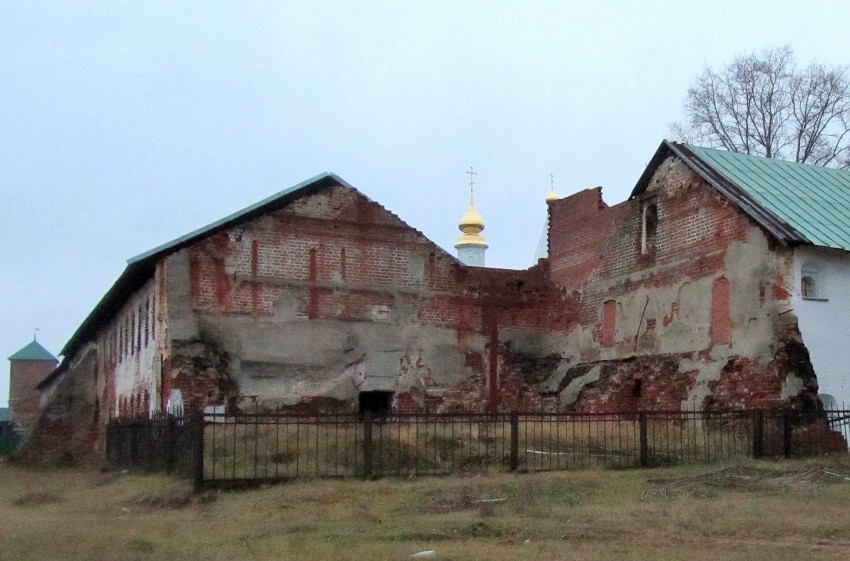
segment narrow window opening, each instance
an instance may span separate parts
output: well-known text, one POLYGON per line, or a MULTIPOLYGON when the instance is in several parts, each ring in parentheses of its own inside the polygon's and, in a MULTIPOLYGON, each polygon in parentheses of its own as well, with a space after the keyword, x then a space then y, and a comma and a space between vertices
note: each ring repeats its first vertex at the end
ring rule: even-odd
POLYGON ((155 338, 156 320, 156 293, 155 288, 151 298, 151 338, 155 338))
POLYGON ((801 280, 801 293, 803 298, 808 299, 812 299, 817 298, 817 285, 814 276, 810 274, 804 275, 801 280))
POLYGON ((657 245, 657 231, 659 218, 657 204, 648 204, 643 207, 642 225, 641 246, 641 253, 645 255, 654 253, 657 245))
POLYGON ((149 342, 149 338, 150 334, 149 330, 150 322, 150 300, 146 299, 145 303, 144 326, 144 343, 146 347, 149 342))
POLYGON ((136 349, 138 353, 141 350, 142 344, 142 337, 143 319, 142 306, 138 307, 137 315, 136 342, 136 349))

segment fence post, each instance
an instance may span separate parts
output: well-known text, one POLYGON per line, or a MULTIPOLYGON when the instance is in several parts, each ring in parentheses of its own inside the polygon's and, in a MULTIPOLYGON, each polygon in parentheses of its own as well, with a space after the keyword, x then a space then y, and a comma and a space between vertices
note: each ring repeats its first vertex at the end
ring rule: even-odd
POLYGON ((204 416, 202 411, 191 411, 191 423, 190 425, 192 438, 193 468, 193 484, 195 493, 203 490, 204 482, 204 416))
POLYGON ((370 479, 373 475, 373 449, 372 426, 372 412, 368 409, 363 412, 364 433, 363 454, 363 475, 364 479, 370 479))
POLYGON ((166 472, 171 473, 175 471, 176 467, 176 420, 173 414, 169 413, 168 412, 166 420, 165 446, 166 460, 166 472))
POLYGON ((639 412, 639 438, 640 442, 639 455, 639 463, 640 467, 649 467, 648 429, 646 412, 639 412))
POLYGON ((517 472, 519 465, 519 415, 517 411, 512 411, 510 417, 510 472, 517 472))
POLYGON ((761 409, 753 412, 753 459, 760 459, 763 455, 763 429, 764 413, 761 409))
POLYGON ((133 420, 127 424, 130 434, 130 451, 128 461, 130 468, 136 468, 139 459, 138 440, 138 432, 137 421, 133 420))
POLYGON ((114 437, 114 430, 113 425, 111 420, 106 424, 105 439, 105 447, 104 451, 106 462, 111 465, 114 464, 114 447, 113 443, 114 437))
POLYGON ((791 411, 785 410, 782 415, 783 427, 783 458, 791 458, 791 451, 792 433, 793 427, 792 422, 791 411))

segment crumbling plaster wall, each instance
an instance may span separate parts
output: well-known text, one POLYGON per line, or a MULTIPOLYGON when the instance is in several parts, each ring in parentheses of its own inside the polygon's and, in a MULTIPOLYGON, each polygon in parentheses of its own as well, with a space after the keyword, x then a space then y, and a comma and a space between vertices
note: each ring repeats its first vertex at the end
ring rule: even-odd
POLYGON ((565 334, 577 324, 578 302, 549 281, 546 263, 526 271, 466 268, 392 214, 350 188, 336 187, 301 199, 277 211, 213 235, 166 259, 170 346, 169 385, 193 408, 214 405, 352 410, 361 391, 392 391, 395 410, 473 410, 508 408, 536 393, 533 376, 517 376, 517 356, 527 371, 542 357, 543 369, 566 343, 565 334))
POLYGON ((170 347, 167 329, 167 318, 165 290, 165 268, 160 264, 148 281, 132 294, 122 306, 98 332, 95 341, 100 359, 98 366, 96 382, 96 397, 101 416, 105 419, 118 416, 146 415, 163 410, 166 406, 163 388, 164 378, 161 372, 168 361, 170 347))
POLYGON ((639 408, 761 407, 811 399, 817 387, 792 311, 793 253, 789 248, 778 246, 768 234, 680 161, 672 156, 659 167, 644 194, 610 208, 602 200, 599 187, 550 204, 550 256, 553 279, 578 293, 583 303, 582 327, 570 333, 569 348, 574 349, 578 366, 555 376, 564 406, 592 410, 639 408))

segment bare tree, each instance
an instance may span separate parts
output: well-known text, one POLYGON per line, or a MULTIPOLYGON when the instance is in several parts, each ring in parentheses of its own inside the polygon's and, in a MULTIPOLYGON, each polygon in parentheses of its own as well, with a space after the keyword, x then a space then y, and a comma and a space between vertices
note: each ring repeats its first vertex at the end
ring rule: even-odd
POLYGON ((785 46, 738 57, 719 72, 707 67, 688 92, 684 106, 687 117, 686 125, 678 122, 671 125, 671 133, 683 141, 743 153, 846 169, 850 168, 850 80, 847 67, 829 67, 814 62, 804 69, 797 70, 792 49, 785 46))

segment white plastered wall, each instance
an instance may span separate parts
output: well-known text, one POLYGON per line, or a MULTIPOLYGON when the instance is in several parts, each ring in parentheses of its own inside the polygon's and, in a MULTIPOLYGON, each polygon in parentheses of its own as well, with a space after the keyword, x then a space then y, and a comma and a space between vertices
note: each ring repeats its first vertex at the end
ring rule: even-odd
POLYGON ((833 397, 837 406, 850 408, 850 253, 826 248, 810 246, 801 246, 795 249, 795 283, 794 290, 795 308, 804 342, 809 351, 818 381, 820 395, 827 394, 833 397), (804 271, 815 279, 816 287, 815 298, 802 298, 801 284, 804 271))
MULTIPOLYGON (((157 341, 161 338, 160 328, 153 330, 155 311, 145 307, 146 301, 150 306, 153 293, 153 280, 149 282, 131 297, 116 316, 115 328, 130 317, 135 323, 133 341, 127 344, 126 349, 117 349, 122 358, 115 363, 115 382, 116 408, 121 399, 131 400, 147 390, 149 397, 149 411, 154 412, 159 410, 160 397, 158 393, 160 385, 159 357, 157 341), (140 310, 148 315, 148 337, 140 336, 136 331, 139 325, 138 316, 140 310)), ((144 330, 144 321, 141 328, 144 330)))

